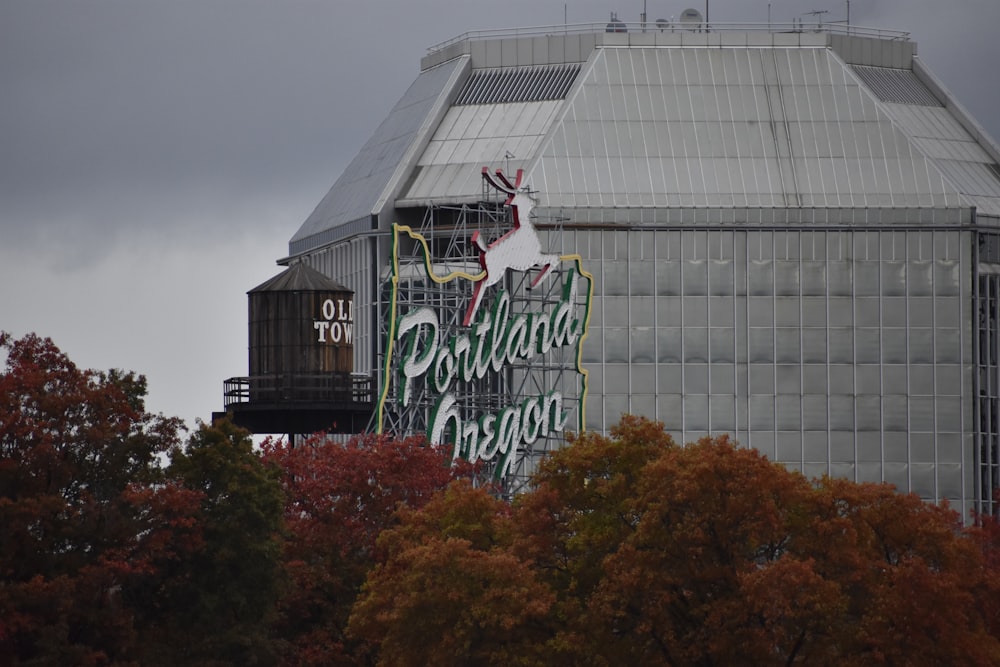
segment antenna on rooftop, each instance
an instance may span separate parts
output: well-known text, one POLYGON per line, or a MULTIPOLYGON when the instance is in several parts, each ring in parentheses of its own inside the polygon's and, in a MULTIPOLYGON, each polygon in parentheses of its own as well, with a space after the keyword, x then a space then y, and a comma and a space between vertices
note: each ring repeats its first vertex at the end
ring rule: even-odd
POLYGON ((817 29, 821 28, 823 23, 823 15, 830 13, 828 10, 811 10, 813 11, 804 12, 804 15, 807 15, 817 17, 817 29))

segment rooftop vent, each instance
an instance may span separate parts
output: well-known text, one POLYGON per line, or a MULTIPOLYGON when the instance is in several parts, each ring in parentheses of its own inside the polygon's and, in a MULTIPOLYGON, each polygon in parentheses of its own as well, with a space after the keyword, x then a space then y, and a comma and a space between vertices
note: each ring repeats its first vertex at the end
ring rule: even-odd
POLYGON ((474 70, 456 99, 455 105, 496 104, 518 102, 529 102, 564 99, 580 70, 580 64, 527 67, 512 67, 474 70))
POLYGON ((915 74, 912 70, 871 66, 851 65, 852 69, 880 100, 884 102, 926 106, 943 106, 940 102, 915 74))

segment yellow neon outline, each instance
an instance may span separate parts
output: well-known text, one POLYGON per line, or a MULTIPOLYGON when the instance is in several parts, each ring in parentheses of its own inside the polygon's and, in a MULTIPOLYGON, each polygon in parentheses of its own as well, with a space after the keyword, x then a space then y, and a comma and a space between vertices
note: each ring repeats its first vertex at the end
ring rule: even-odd
MULTIPOLYGON (((438 284, 444 284, 458 278, 464 278, 474 282, 478 282, 484 279, 488 273, 484 270, 478 274, 474 275, 461 271, 455 271, 450 273, 443 277, 436 276, 433 271, 428 244, 424 236, 420 233, 416 232, 409 226, 394 224, 394 232, 397 230, 405 231, 410 237, 410 238, 419 242, 422 248, 426 272, 429 278, 434 282, 438 284)), ((398 240, 398 231, 396 237, 398 240)))
MULTIPOLYGON (((376 422, 376 434, 382 434, 384 405, 389 391, 389 381, 397 320, 396 316, 397 310, 399 278, 399 231, 406 232, 409 237, 421 244, 426 273, 434 283, 445 284, 460 277, 477 283, 486 277, 486 270, 474 275, 460 271, 454 271, 443 277, 435 275, 431 262, 429 248, 425 237, 408 226, 393 223, 392 264, 390 319, 382 388, 378 402, 376 422)), ((593 275, 584 269, 581 255, 575 253, 559 256, 560 261, 575 261, 578 272, 587 279, 588 284, 583 333, 577 346, 576 370, 582 376, 578 426, 580 432, 585 431, 586 400, 589 390, 589 371, 582 366, 583 345, 588 335, 594 285, 593 275)))
POLYGON ((578 417, 578 431, 583 433, 586 429, 586 401, 589 391, 589 370, 583 367, 582 360, 583 345, 589 334, 589 325, 591 314, 592 299, 594 287, 593 275, 583 268, 583 260, 581 255, 575 253, 560 256, 560 261, 575 261, 579 273, 587 278, 588 287, 583 332, 577 346, 576 370, 582 376, 581 383, 582 387, 578 417))

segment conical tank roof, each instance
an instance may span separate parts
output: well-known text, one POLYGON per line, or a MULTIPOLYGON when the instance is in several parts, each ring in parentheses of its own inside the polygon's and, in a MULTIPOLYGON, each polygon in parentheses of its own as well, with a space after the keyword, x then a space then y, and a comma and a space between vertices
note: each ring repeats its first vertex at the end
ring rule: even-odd
POLYGON ((291 266, 283 272, 248 291, 248 294, 263 292, 321 291, 338 292, 349 292, 353 294, 353 291, 333 280, 324 274, 304 263, 299 262, 291 266))

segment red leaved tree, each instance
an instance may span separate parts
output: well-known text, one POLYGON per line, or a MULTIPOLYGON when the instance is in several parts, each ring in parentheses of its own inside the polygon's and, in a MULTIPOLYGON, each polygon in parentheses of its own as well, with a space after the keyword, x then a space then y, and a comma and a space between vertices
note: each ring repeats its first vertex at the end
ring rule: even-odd
POLYGON ((371 435, 354 438, 346 443, 333 442, 319 435, 296 447, 274 440, 264 444, 265 460, 281 469, 286 502, 285 511, 287 534, 284 555, 285 567, 290 580, 290 590, 282 602, 277 632, 288 644, 287 663, 311 665, 364 664, 362 647, 345 639, 344 633, 350 610, 370 569, 375 565, 376 541, 381 532, 394 523, 394 514, 399 507, 420 507, 457 475, 466 474, 466 468, 452 466, 448 450, 427 446, 421 438, 396 439, 371 435))
POLYGON ((197 530, 188 521, 196 506, 196 495, 163 483, 158 457, 178 442, 179 421, 144 412, 145 379, 132 373, 80 370, 49 340, 31 334, 20 339, 0 333, 0 347, 6 359, 0 378, 0 623, 0 655, 6 663, 61 664, 103 664, 132 660, 135 644, 135 616, 129 599, 158 562, 178 555, 191 540, 197 540, 197 530))

